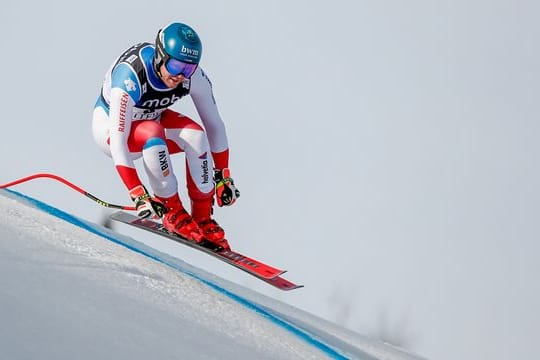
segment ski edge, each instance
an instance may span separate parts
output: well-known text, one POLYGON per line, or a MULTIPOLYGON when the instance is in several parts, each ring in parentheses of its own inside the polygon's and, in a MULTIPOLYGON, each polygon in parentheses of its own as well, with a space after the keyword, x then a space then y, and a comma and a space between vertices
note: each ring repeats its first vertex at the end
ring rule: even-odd
POLYGON ((277 288, 290 288, 285 284, 290 283, 294 287, 295 285, 280 277, 286 270, 279 269, 252 258, 246 256, 238 252, 230 250, 213 251, 213 250, 200 246, 195 243, 185 239, 160 230, 161 224, 151 220, 148 220, 143 224, 142 219, 122 211, 117 211, 108 216, 113 220, 162 236, 210 255, 241 270, 242 270, 259 279, 264 281, 277 288), (258 265, 267 270, 265 271, 257 271, 258 265), (144 224, 154 224, 155 228, 144 224), (243 260, 235 261, 234 258, 239 258, 243 260), (277 280, 272 282, 275 278, 277 280))

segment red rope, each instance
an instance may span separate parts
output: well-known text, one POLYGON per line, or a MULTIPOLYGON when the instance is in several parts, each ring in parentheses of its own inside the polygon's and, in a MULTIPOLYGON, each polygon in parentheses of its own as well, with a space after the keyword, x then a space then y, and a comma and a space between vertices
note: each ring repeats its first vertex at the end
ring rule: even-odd
POLYGON ((39 178, 47 178, 52 179, 58 181, 93 200, 99 204, 106 207, 116 208, 126 210, 135 210, 135 208, 131 206, 127 206, 111 204, 101 200, 88 192, 67 180, 59 176, 52 174, 42 173, 32 175, 4 184, 0 184, 0 189, 7 188, 29 181, 39 178))

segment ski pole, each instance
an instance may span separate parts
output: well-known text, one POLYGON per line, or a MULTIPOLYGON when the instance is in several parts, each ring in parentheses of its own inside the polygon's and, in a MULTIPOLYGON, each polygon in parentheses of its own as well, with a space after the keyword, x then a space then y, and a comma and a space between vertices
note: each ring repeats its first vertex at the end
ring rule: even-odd
POLYGON ((61 177, 53 174, 42 173, 32 175, 4 184, 0 184, 0 189, 7 188, 29 181, 39 178, 47 178, 55 180, 60 182, 68 186, 83 195, 91 199, 100 205, 109 208, 113 208, 125 210, 135 210, 135 208, 131 206, 127 206, 112 204, 104 201, 100 199, 76 185, 61 177))

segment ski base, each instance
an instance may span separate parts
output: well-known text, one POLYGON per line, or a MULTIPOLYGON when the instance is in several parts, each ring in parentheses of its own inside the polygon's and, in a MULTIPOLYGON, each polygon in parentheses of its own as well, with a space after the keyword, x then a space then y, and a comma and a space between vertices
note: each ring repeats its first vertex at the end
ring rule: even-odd
POLYGON ((295 284, 281 277, 285 271, 274 267, 254 259, 232 250, 227 250, 209 241, 205 240, 199 244, 188 240, 180 236, 169 232, 158 222, 148 219, 143 219, 125 212, 119 211, 110 215, 111 219, 117 221, 163 236, 175 241, 206 253, 231 265, 246 272, 255 277, 279 289, 287 291, 303 287, 304 286, 295 284))

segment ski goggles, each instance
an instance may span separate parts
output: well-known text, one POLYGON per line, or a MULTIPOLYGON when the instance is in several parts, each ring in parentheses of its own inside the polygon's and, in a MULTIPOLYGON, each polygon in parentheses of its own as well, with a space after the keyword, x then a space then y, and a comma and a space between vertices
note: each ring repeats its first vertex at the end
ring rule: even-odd
POLYGON ((169 58, 165 63, 165 66, 168 72, 173 76, 183 75, 186 78, 190 78, 193 74, 197 68, 198 64, 193 64, 184 62, 173 58, 169 58))

